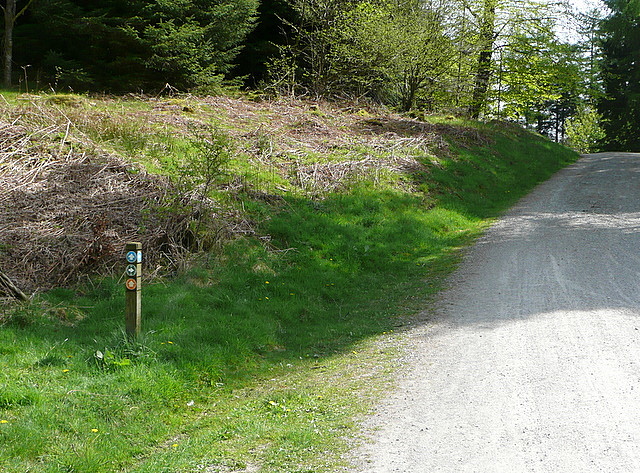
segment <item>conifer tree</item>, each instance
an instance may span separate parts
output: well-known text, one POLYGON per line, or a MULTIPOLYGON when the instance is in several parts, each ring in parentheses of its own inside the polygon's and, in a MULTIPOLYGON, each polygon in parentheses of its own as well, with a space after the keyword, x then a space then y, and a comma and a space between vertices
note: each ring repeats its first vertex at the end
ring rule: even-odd
POLYGON ((118 91, 145 90, 151 88, 160 88, 167 84, 182 90, 217 84, 230 71, 246 37, 253 27, 259 0, 104 0, 96 3, 84 0, 49 0, 34 2, 30 9, 30 14, 15 32, 21 35, 21 44, 29 45, 19 50, 19 61, 33 65, 33 71, 53 87, 118 91))
POLYGON ((612 13, 601 24, 603 58, 601 72, 605 96, 599 102, 599 111, 603 118, 603 126, 606 136, 603 149, 625 151, 640 151, 640 2, 636 0, 605 0, 612 13))

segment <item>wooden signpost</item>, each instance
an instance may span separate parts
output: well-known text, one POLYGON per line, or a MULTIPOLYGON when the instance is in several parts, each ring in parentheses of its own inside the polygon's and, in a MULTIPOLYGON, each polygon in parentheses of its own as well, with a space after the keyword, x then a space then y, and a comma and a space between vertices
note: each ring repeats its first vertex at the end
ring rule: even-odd
POLYGON ((126 260, 127 264, 125 272, 126 274, 126 280, 125 284, 126 290, 125 312, 126 328, 126 332, 130 337, 135 337, 139 334, 141 326, 141 281, 142 259, 142 244, 137 242, 130 242, 125 245, 126 260))

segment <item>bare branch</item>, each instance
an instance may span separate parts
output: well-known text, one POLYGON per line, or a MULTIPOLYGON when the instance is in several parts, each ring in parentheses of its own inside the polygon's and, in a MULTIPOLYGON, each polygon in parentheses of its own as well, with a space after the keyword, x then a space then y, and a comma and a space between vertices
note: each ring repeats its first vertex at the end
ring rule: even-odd
POLYGON ((33 0, 29 0, 25 6, 15 15, 14 20, 14 21, 18 18, 25 13, 25 12, 33 2, 33 0))

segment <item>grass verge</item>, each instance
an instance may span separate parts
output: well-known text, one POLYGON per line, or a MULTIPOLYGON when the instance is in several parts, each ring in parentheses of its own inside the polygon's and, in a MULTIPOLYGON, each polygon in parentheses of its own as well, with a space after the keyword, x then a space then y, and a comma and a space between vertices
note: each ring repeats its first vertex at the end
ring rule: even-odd
MULTIPOLYGON (((457 262, 459 250, 477 236, 495 216, 556 170, 578 158, 574 153, 515 127, 466 123, 439 127, 448 147, 436 156, 415 151, 416 139, 411 140, 415 165, 396 175, 363 174, 319 197, 305 192, 288 192, 257 199, 255 192, 235 195, 258 231, 255 237, 239 238, 217 253, 203 254, 191 271, 144 286, 144 334, 133 343, 122 334, 123 287, 117 279, 92 280, 77 288, 52 290, 25 307, 2 308, 0 338, 0 466, 3 472, 185 472, 314 472, 347 469, 342 456, 356 432, 357 420, 389 385, 401 338, 396 332, 438 288, 457 262)), ((379 159, 389 157, 376 148, 379 159)))

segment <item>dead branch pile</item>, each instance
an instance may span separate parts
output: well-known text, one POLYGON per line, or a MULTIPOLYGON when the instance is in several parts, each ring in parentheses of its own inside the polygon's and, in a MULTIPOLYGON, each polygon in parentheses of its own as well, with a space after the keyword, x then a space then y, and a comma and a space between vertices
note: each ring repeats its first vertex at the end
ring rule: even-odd
POLYGON ((343 188, 351 182, 363 179, 372 179, 375 183, 379 178, 380 171, 385 170, 403 174, 409 173, 424 169, 423 165, 411 157, 399 156, 382 159, 369 156, 360 159, 324 163, 302 164, 297 161, 293 161, 277 164, 283 173, 288 174, 297 187, 312 195, 325 195, 343 188))
POLYGON ((0 266, 22 290, 29 292, 74 283, 87 274, 118 270, 123 260, 122 254, 125 241, 142 241, 148 272, 177 259, 184 247, 192 217, 189 202, 176 200, 173 190, 166 180, 148 175, 140 169, 103 152, 96 151, 96 147, 70 141, 71 123, 63 119, 55 121, 32 108, 15 115, 15 111, 2 110, 0 114, 0 266))

